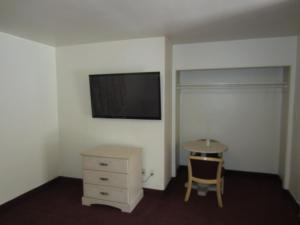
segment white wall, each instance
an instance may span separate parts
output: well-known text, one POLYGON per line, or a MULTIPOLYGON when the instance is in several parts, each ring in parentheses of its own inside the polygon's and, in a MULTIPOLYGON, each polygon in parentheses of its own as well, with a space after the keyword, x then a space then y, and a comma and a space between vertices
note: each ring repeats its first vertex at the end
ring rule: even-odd
MULTIPOLYGON (((178 90, 180 97, 180 126, 180 165, 186 165, 189 152, 181 148, 182 144, 189 141, 207 137, 218 140, 227 145, 230 150, 224 154, 227 169, 242 171, 257 172, 278 174, 278 161, 280 145, 280 127, 282 88, 263 86, 239 86, 234 88, 230 88, 222 86, 213 86, 209 87, 192 89, 183 88, 178 90)), ((283 81, 283 68, 276 68, 233 69, 180 71, 179 84, 204 84, 237 83, 245 84, 256 83, 277 83, 283 81)))
MULTIPOLYGON (((250 39, 246 40, 227 41, 187 44, 175 45, 173 48, 173 94, 173 113, 176 113, 176 94, 175 85, 176 71, 182 70, 201 69, 239 68, 281 66, 290 66, 290 103, 294 102, 295 81, 296 73, 296 55, 297 37, 280 37, 278 38, 250 39)), ((292 117, 293 111, 293 104, 289 104, 289 111, 288 132, 287 145, 287 162, 285 170, 285 178, 284 180, 285 188, 287 188, 289 183, 291 144, 291 138, 293 123, 292 117)), ((173 170, 173 176, 176 170, 175 138, 176 128, 175 123, 176 115, 173 114, 172 119, 172 145, 173 155, 172 160, 173 170)))
POLYGON ((171 163, 172 155, 172 85, 172 52, 172 47, 171 42, 167 39, 166 38, 165 47, 165 129, 164 127, 165 133, 165 186, 167 186, 172 176, 171 171, 172 167, 171 163))
POLYGON ((291 179, 290 178, 291 184, 290 183, 291 188, 291 192, 298 202, 300 205, 300 101, 299 103, 300 95, 300 36, 298 36, 298 48, 297 65, 297 69, 296 90, 296 94, 295 99, 296 99, 295 103, 294 124, 293 143, 292 158, 291 179))
POLYGON ((165 100, 164 96, 165 90, 165 38, 150 38, 146 39, 138 39, 90 44, 65 47, 59 47, 56 52, 57 60, 58 90, 60 134, 61 164, 61 175, 71 177, 82 177, 80 152, 94 146, 107 144, 137 146, 143 148, 143 166, 146 171, 146 178, 152 169, 155 175, 143 186, 150 188, 159 189, 164 189, 166 183, 165 174, 165 132, 164 128, 165 114, 165 100), (114 73, 133 72, 145 72, 147 71, 159 71, 161 75, 162 111, 162 120, 140 120, 120 119, 92 118, 91 111, 88 75, 91 74, 114 73))
MULTIPOLYGON (((287 165, 286 158, 287 157, 286 153, 288 137, 287 136, 288 131, 289 113, 289 97, 290 91, 288 86, 282 93, 281 113, 280 136, 280 149, 278 161, 279 166, 278 171, 279 177, 283 180, 285 176, 285 169, 287 165)), ((285 67, 283 71, 284 75, 283 79, 285 83, 290 83, 290 69, 289 67, 285 67)))
POLYGON ((58 135, 56 74, 55 67, 55 49, 51 47, 2 33, 0 35, 0 116, 0 204, 10 200, 50 180, 58 175, 57 167, 58 147, 57 149, 58 135))

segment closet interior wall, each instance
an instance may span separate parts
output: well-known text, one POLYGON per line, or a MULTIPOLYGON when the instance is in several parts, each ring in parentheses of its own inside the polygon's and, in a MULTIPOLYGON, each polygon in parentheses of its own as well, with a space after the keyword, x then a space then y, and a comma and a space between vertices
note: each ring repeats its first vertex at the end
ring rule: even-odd
POLYGON ((286 145, 288 106, 288 93, 289 73, 288 68, 282 67, 266 67, 264 68, 247 68, 225 69, 197 70, 190 70, 178 71, 177 76, 177 87, 176 98, 177 104, 176 133, 177 157, 180 165, 186 165, 187 161, 188 152, 182 149, 182 144, 187 141, 203 138, 214 138, 224 143, 229 147, 229 151, 224 154, 227 169, 233 170, 276 174, 280 174, 284 173, 284 165, 286 145))

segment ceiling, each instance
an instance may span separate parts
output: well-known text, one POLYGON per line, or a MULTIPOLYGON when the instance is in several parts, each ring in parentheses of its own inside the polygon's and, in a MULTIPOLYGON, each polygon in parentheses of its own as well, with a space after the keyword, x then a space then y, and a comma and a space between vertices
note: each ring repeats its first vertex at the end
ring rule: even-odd
POLYGON ((59 46, 136 38, 166 36, 174 43, 182 43, 227 40, 268 37, 295 35, 300 34, 300 0, 0 0, 0 31, 55 46, 59 46))

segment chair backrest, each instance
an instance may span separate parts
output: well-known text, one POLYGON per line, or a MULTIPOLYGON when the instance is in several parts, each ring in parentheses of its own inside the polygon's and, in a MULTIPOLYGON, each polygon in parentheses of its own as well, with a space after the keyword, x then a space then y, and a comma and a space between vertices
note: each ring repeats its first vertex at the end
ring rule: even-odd
POLYGON ((208 180, 220 180, 223 175, 222 173, 224 160, 221 158, 208 157, 194 156, 190 156, 189 159, 188 168, 189 176, 196 178, 208 180))

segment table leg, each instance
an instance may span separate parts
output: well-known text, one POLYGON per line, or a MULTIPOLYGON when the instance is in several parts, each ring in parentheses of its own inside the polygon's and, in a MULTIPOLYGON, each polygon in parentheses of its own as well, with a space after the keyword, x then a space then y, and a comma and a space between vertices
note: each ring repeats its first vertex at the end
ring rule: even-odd
POLYGON ((198 184, 197 187, 198 185, 197 190, 197 195, 200 196, 206 196, 208 191, 209 187, 208 185, 204 185, 198 184))
MULTIPOLYGON (((197 195, 200 196, 206 196, 208 191, 213 190, 210 188, 214 188, 209 185, 199 184, 193 183, 192 185, 192 189, 197 190, 197 195)), ((188 182, 186 182, 184 186, 185 186, 186 189, 188 185, 188 182)))

